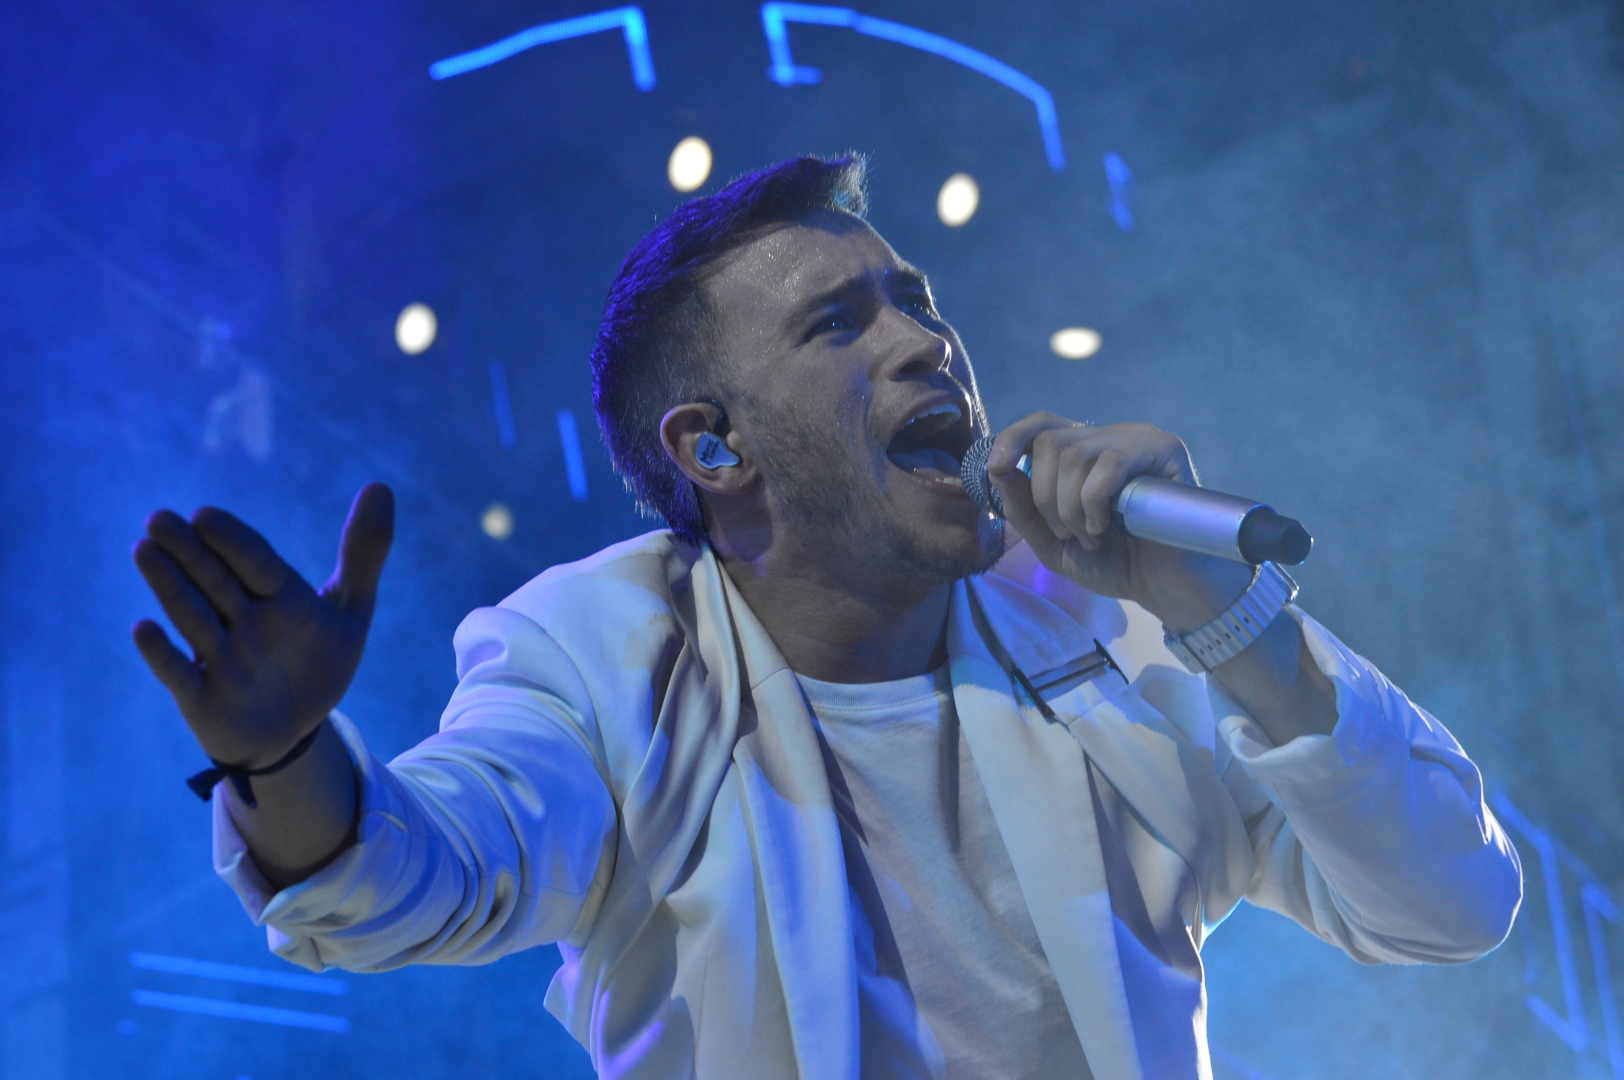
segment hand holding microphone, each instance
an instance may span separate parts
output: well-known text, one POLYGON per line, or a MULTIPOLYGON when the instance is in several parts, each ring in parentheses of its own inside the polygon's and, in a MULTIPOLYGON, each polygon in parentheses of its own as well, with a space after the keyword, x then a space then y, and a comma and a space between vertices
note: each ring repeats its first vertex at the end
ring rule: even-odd
MULTIPOLYGON (((1256 565, 1266 561, 1287 565, 1301 564, 1311 551, 1313 539, 1300 522, 1277 513, 1267 504, 1149 475, 1140 475, 1128 481, 1114 501, 1112 523, 1130 535, 1170 546, 1256 565)), ((961 469, 962 486, 975 502, 998 517, 1005 517, 1001 494, 988 478, 987 463, 995 438, 988 435, 977 441, 965 454, 961 469)))
POLYGON ((1167 609, 1170 624, 1189 599, 1191 617, 1251 575, 1244 565, 1266 561, 1294 565, 1307 557, 1313 541, 1301 524, 1260 503, 1198 488, 1188 453, 1181 440, 1148 424, 1088 427, 1049 413, 1037 413, 972 446, 963 458, 962 479, 966 492, 980 505, 1010 522, 1048 567, 1099 593, 1138 599, 1148 607, 1167 609), (1190 553, 1226 559, 1231 570, 1190 553))

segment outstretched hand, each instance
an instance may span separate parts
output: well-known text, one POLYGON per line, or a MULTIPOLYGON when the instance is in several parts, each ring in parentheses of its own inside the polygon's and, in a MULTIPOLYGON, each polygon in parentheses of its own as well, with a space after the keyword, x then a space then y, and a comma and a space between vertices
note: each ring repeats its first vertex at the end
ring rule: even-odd
POLYGON ((359 665, 376 599, 377 586, 394 534, 394 496, 386 485, 374 483, 358 492, 343 530, 337 567, 318 593, 254 530, 226 511, 208 507, 196 511, 190 523, 168 510, 157 511, 146 521, 147 536, 134 546, 134 561, 193 654, 188 658, 157 623, 143 618, 133 629, 135 643, 156 676, 168 688, 203 750, 217 761, 254 770, 274 763, 324 720, 343 697, 359 665))

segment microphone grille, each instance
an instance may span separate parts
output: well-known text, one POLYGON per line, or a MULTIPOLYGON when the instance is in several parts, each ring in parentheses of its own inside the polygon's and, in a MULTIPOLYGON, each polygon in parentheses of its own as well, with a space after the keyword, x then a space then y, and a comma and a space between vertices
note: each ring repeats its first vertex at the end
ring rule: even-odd
POLYGON ((986 466, 995 438, 990 435, 977 440, 964 454, 961 464, 961 482, 966 493, 982 508, 999 517, 1004 517, 1000 493, 988 480, 986 466))

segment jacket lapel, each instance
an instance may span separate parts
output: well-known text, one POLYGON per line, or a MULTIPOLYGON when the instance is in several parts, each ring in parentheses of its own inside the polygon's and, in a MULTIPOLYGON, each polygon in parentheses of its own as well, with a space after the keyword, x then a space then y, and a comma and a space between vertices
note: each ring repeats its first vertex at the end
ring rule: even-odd
MULTIPOLYGON (((1137 680, 1131 684, 1115 674, 1087 685, 1058 702, 1058 717, 1087 756, 1159 841, 1178 854, 1195 875, 1205 911, 1227 912, 1244 891, 1250 876, 1250 860, 1231 863, 1225 853, 1250 850, 1243 823, 1217 772, 1212 749, 1194 744, 1136 689, 1147 665, 1129 666, 1137 680)), ((1057 663, 1056 655, 1074 656, 1093 647, 1096 639, 1109 640, 1118 627, 1084 627, 1071 615, 1025 587, 990 577, 978 580, 978 609, 991 650, 1009 650, 996 662, 1017 664, 1030 674, 1040 664, 1057 663)), ((1190 702, 1197 707, 1208 707, 1205 686, 1198 686, 1190 702)))
POLYGON ((713 641, 735 642, 742 673, 740 735, 731 754, 741 786, 741 799, 765 902, 769 933, 788 1014, 798 1073, 802 1080, 858 1080, 860 1057, 856 970, 842 841, 814 725, 796 678, 723 570, 714 567, 724 587, 730 625, 710 625, 706 630, 713 641))
POLYGON ((668 893, 690 852, 727 771, 740 728, 741 674, 720 570, 708 549, 693 566, 689 579, 691 614, 678 605, 679 619, 694 625, 684 627, 687 643, 674 666, 670 683, 661 703, 647 756, 630 786, 621 808, 628 849, 619 853, 624 867, 636 864, 637 873, 625 875, 647 881, 648 905, 639 905, 639 919, 668 893))
POLYGON ((1117 949, 1115 926, 1082 747, 1063 725, 1049 721, 1034 709, 1019 707, 1012 693, 1008 661, 993 632, 976 615, 968 584, 961 581, 955 588, 948 629, 953 691, 959 720, 1042 945, 1096 1080, 1141 1080, 1142 1076, 1117 949))

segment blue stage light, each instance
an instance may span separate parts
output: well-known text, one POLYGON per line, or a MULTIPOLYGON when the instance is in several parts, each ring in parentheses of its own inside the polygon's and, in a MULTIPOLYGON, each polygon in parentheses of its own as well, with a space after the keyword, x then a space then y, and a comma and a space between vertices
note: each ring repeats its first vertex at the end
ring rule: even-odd
MULTIPOLYGON (((219 962, 135 951, 128 959, 135 969, 252 985, 338 996, 348 994, 347 982, 329 977, 259 968, 219 962)), ((237 1001, 140 989, 131 992, 131 1000, 136 1005, 195 1014, 341 1033, 350 1030, 349 1019, 337 1015, 258 1005, 237 1001)), ((134 1030, 134 1021, 128 1021, 130 1031, 134 1030)))
POLYGON ((493 359, 488 362, 488 371, 492 390, 494 415, 501 444, 504 448, 513 449, 517 443, 516 430, 506 374, 502 361, 493 359))
POLYGON ((992 78, 1030 99, 1036 108, 1050 167, 1057 172, 1064 169, 1065 161, 1052 94, 1034 80, 1006 64, 951 39, 897 23, 862 15, 851 9, 819 5, 771 2, 762 5, 761 16, 772 59, 769 77, 782 86, 820 82, 822 73, 816 68, 795 66, 791 53, 786 24, 792 22, 847 27, 862 34, 894 42, 945 57, 992 78))
POLYGON ((570 410, 560 410, 557 419, 570 491, 574 501, 585 501, 589 495, 582 451, 575 417, 570 410))
POLYGON ((202 1015, 244 1020, 339 1033, 344 1033, 350 1030, 350 1020, 340 1016, 216 999, 138 989, 131 992, 132 1002, 136 1005, 202 1015))
POLYGON ((1131 208, 1133 192, 1133 173, 1116 152, 1105 152, 1103 162, 1111 195, 1109 209, 1120 230, 1126 233, 1133 230, 1135 223, 1131 208))
POLYGON ((648 40, 646 23, 641 7, 627 6, 535 26, 483 47, 435 62, 429 68, 432 79, 441 80, 494 64, 533 47, 571 38, 619 28, 623 31, 635 83, 640 90, 647 91, 655 87, 655 76, 648 40))
POLYGON ((245 966, 212 961, 135 951, 128 957, 133 968, 255 985, 340 996, 347 994, 350 987, 346 982, 329 977, 245 966))
MULTIPOLYGON (((1566 1016, 1560 1013, 1537 994, 1529 992, 1524 1001, 1531 1012, 1577 1054, 1587 1051, 1591 1042, 1566 896, 1561 880, 1565 869, 1582 883, 1580 897, 1596 992, 1600 1003, 1607 1057, 1614 1077, 1624 1077, 1624 1025, 1621 1021, 1603 922, 1619 923, 1624 917, 1599 876, 1555 837, 1533 823, 1503 792, 1493 795, 1494 810, 1502 822, 1521 835, 1538 855, 1566 1016)), ((1524 978, 1531 987, 1539 980, 1531 962, 1524 978)), ((1526 919, 1518 924, 1527 930, 1526 919)))

